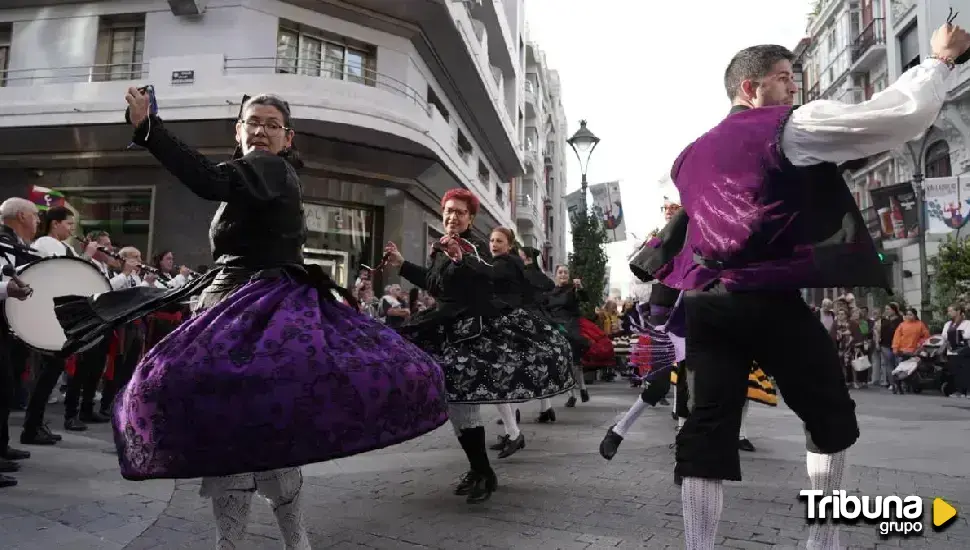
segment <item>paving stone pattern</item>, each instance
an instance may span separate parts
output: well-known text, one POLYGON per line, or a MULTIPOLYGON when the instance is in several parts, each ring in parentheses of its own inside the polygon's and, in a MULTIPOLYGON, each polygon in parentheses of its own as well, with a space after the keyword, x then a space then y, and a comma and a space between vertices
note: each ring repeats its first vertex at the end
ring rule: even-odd
MULTIPOLYGON (((485 505, 468 506, 450 490, 464 468, 464 458, 449 426, 419 439, 378 452, 304 468, 306 516, 314 549, 488 549, 495 548, 583 550, 684 547, 679 490, 672 482, 673 424, 668 408, 647 411, 612 462, 603 461, 595 451, 604 432, 637 396, 636 391, 618 382, 589 386, 593 400, 574 409, 562 409, 563 398, 556 399, 559 421, 552 425, 535 425, 536 406, 528 403, 521 408, 528 447, 506 460, 493 460, 501 487, 485 505)), ((105 425, 79 435, 70 433, 55 448, 31 448, 35 458, 25 462, 18 487, 0 492, 0 548, 13 550, 113 550, 212 549, 215 539, 209 502, 198 496, 199 481, 128 482, 120 479, 105 425)), ((970 430, 970 401, 929 396, 894 396, 880 389, 855 391, 863 436, 851 452, 846 488, 866 494, 919 494, 925 498, 927 514, 931 498, 940 496, 970 515, 970 460, 966 460, 970 430)), ((759 452, 743 454, 744 483, 727 483, 718 548, 802 548, 806 537, 805 506, 796 496, 806 485, 803 435, 797 418, 786 408, 751 407, 748 432, 759 452)), ((907 539, 880 538, 874 526, 863 524, 842 528, 842 545, 852 548, 970 548, 970 527, 962 515, 945 530, 907 539)), ((278 549, 282 547, 269 506, 256 499, 245 549, 278 549)), ((50 418, 61 419, 60 406, 51 406, 50 418)), ((490 439, 502 430, 493 422, 488 427, 490 439)), ((17 425, 23 417, 15 415, 10 424, 17 425)), ((497 419, 494 407, 484 411, 497 419)))

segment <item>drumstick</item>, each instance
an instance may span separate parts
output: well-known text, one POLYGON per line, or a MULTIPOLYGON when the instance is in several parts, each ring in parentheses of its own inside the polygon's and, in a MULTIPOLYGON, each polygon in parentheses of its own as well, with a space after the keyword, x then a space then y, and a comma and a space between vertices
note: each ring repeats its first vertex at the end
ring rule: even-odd
POLYGON ((33 289, 23 282, 18 276, 15 269, 9 264, 2 267, 2 275, 10 277, 17 285, 28 290, 27 298, 33 294, 33 289))

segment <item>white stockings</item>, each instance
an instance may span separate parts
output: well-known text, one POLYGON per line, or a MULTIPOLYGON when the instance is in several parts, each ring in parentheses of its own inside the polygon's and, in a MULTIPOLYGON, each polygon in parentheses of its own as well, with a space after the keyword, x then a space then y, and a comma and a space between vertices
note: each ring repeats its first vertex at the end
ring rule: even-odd
POLYGON ((649 405, 639 396, 634 403, 621 419, 616 424, 612 429, 618 435, 625 438, 628 431, 649 405))
POLYGON ((517 439, 520 435, 520 431, 517 425, 514 409, 511 404, 498 404, 496 406, 503 422, 503 426, 507 435, 513 440, 517 439))
POLYGON ((739 433, 739 440, 746 439, 746 435, 745 424, 747 416, 748 410, 749 400, 745 400, 744 406, 742 408, 741 417, 741 421, 739 433))
POLYGON ((247 528, 253 493, 257 492, 270 503, 282 535, 285 550, 310 550, 309 540, 303 522, 301 504, 302 474, 298 467, 264 472, 203 479, 200 495, 213 498, 213 509, 217 526, 217 550, 238 550, 247 528))
POLYGON ((723 505, 723 486, 721 480, 690 477, 684 477, 682 485, 682 496, 686 546, 686 550, 714 550, 718 524, 723 505))
MULTIPOLYGON (((826 495, 830 495, 833 491, 842 489, 842 482, 845 469, 845 450, 834 454, 807 453, 807 468, 812 490, 822 490, 826 495)), ((839 550, 838 527, 830 520, 823 523, 817 522, 811 524, 807 546, 808 550, 839 550)))

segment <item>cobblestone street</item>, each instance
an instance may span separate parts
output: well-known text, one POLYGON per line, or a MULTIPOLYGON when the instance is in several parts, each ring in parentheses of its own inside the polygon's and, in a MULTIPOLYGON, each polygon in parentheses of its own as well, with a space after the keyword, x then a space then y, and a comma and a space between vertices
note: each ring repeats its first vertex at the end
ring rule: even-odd
MULTIPOLYGON (((574 409, 561 408, 563 398, 557 399, 558 422, 549 426, 535 424, 536 404, 521 408, 527 447, 509 459, 494 462, 501 486, 486 505, 472 507, 450 493, 454 482, 464 468, 464 458, 448 426, 418 440, 370 454, 305 468, 306 514, 314 549, 453 549, 494 548, 578 549, 683 547, 679 489, 673 484, 671 443, 675 427, 667 407, 646 412, 612 463, 601 459, 596 450, 604 431, 637 395, 623 382, 590 385, 591 401, 574 409)), ((208 502, 198 497, 199 481, 126 482, 120 478, 105 425, 79 435, 67 433, 58 447, 28 449, 35 455, 18 475, 20 486, 0 492, 0 549, 13 550, 213 549, 214 534, 208 502)), ((970 461, 965 459, 970 432, 970 401, 926 395, 893 396, 884 390, 855 391, 863 434, 851 453, 846 489, 868 494, 920 494, 928 518, 932 497, 941 496, 961 511, 970 509, 970 461)), ((727 483, 719 548, 804 547, 805 507, 796 494, 807 485, 801 424, 787 408, 751 407, 748 433, 758 452, 743 454, 744 483, 727 483)), ((881 539, 872 525, 843 528, 841 542, 847 547, 970 548, 970 529, 964 516, 959 516, 947 529, 908 539, 881 539)), ((281 548, 270 507, 256 499, 247 548, 281 548)), ((500 432, 494 407, 485 409, 495 418, 489 426, 490 439, 500 432)), ((49 418, 60 420, 61 406, 50 406, 49 418)), ((18 426, 21 414, 10 421, 18 426)))

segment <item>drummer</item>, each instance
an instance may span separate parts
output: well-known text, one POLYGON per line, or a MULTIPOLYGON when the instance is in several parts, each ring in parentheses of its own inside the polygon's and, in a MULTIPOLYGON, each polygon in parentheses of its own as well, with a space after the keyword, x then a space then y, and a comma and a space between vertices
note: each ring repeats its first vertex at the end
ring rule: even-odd
MULTIPOLYGON (((46 406, 65 368, 65 359, 52 355, 36 354, 35 384, 28 403, 20 442, 27 445, 52 445, 61 441, 62 437, 52 432, 44 420, 46 406)), ((74 233, 75 225, 74 212, 63 206, 56 206, 49 209, 43 214, 39 236, 30 246, 44 256, 51 257, 78 257, 77 252, 66 242, 74 233)), ((77 419, 65 421, 65 429, 79 431, 87 428, 77 419)), ((85 251, 88 256, 97 253, 96 243, 89 243, 85 251)))
MULTIPOLYGON (((17 485, 17 480, 4 474, 19 471, 19 465, 14 461, 29 458, 31 454, 9 446, 9 436, 8 421, 14 395, 15 383, 15 368, 9 356, 13 342, 4 316, 0 316, 0 382, 0 488, 11 487, 17 485)), ((0 227, 0 242, 9 246, 26 245, 34 235, 39 222, 37 206, 24 198, 9 198, 0 205, 0 217, 3 223, 0 227)), ((12 298, 23 300, 29 296, 29 291, 3 275, 0 279, 0 301, 12 298)), ((4 248, 0 253, 0 267, 27 263, 4 248)))
MULTIPOLYGON (((95 411, 93 404, 106 361, 109 342, 107 339, 78 356, 76 360, 74 374, 68 378, 65 400, 64 429, 70 431, 86 431, 88 423, 106 423, 110 418, 95 411)), ((39 238, 32 243, 32 247, 47 257, 80 257, 94 264, 106 276, 107 271, 102 261, 109 258, 99 249, 99 245, 110 247, 110 239, 105 232, 99 233, 86 240, 82 256, 67 242, 75 233, 76 223, 74 212, 63 206, 55 206, 44 212, 39 238)), ((64 361, 51 358, 45 358, 30 402, 34 403, 34 396, 47 402, 56 385, 53 370, 64 370, 64 361)), ((51 434, 55 441, 45 443, 43 435, 34 436, 34 444, 56 443, 60 436, 56 434, 51 434)), ((25 420, 25 431, 29 424, 25 420)))

